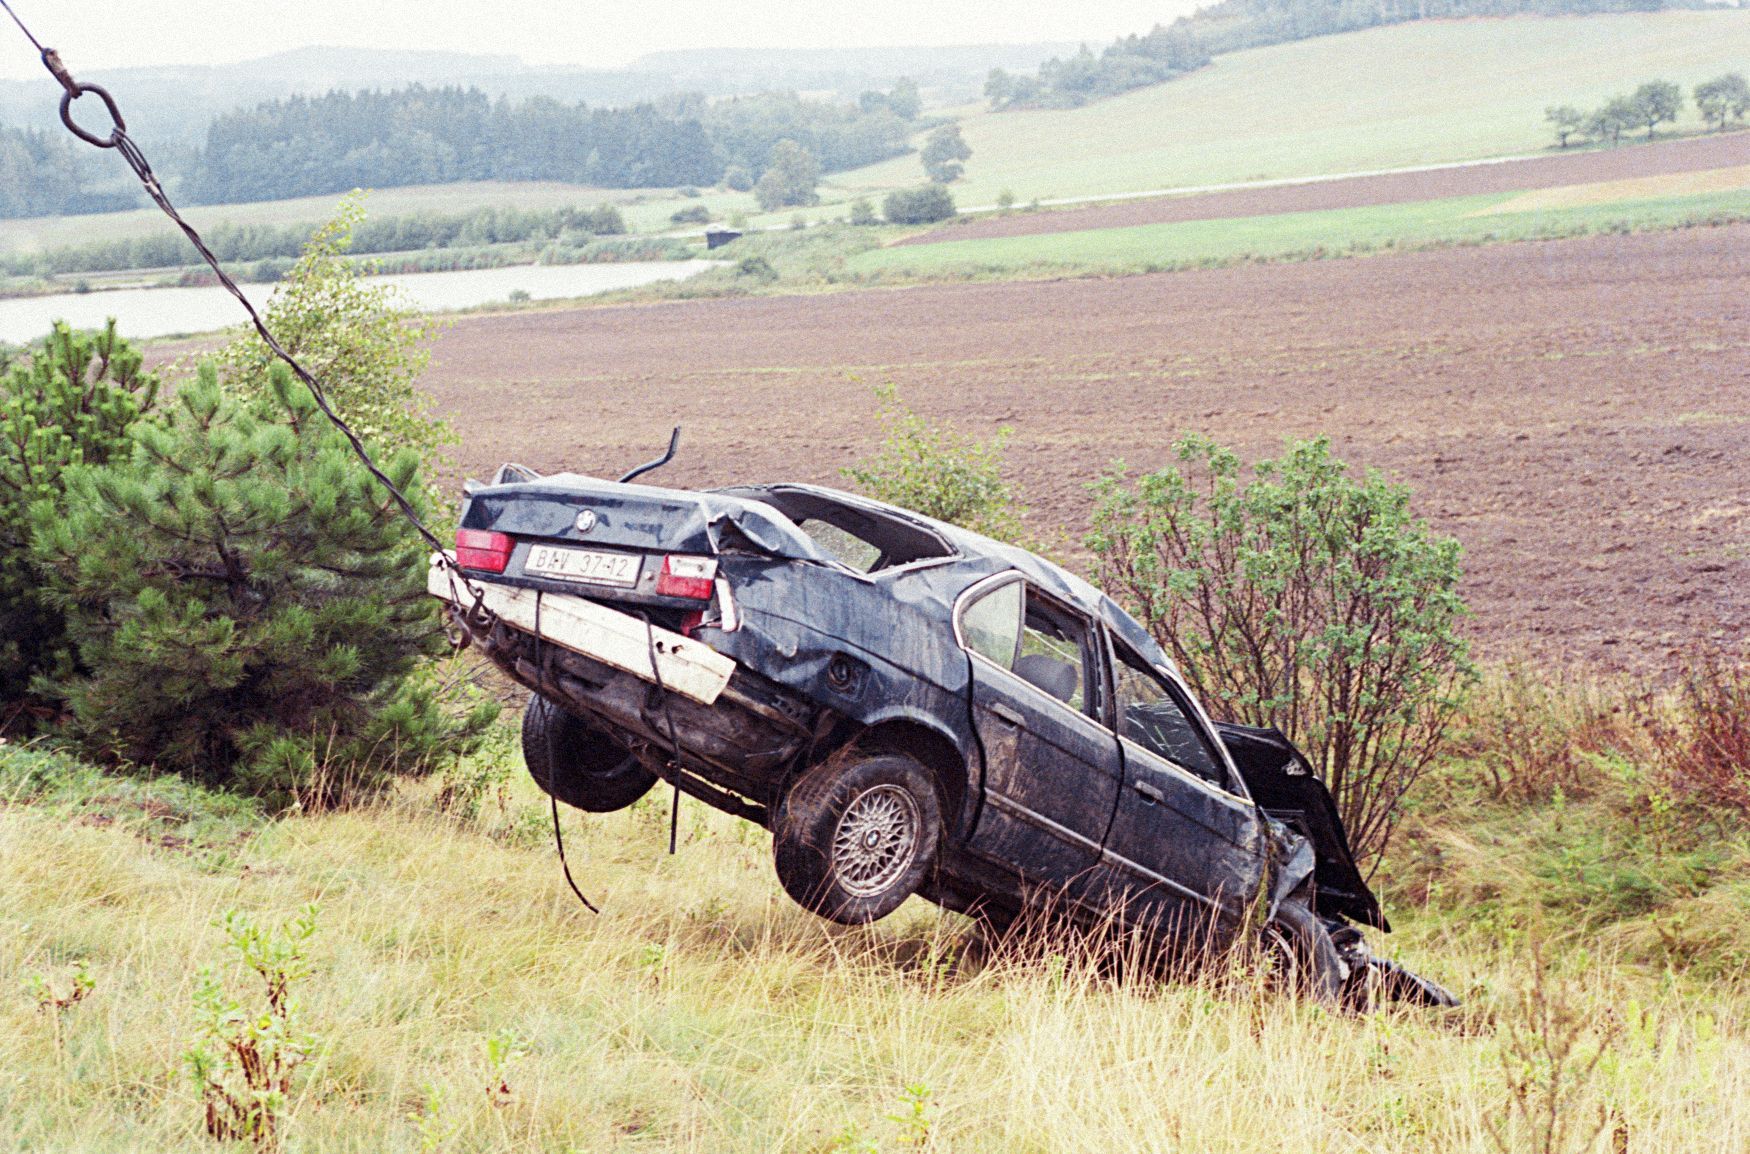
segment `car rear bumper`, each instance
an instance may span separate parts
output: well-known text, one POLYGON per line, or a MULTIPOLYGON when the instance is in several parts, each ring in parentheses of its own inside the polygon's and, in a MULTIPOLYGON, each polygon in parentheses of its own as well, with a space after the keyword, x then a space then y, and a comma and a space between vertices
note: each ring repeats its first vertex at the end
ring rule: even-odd
MULTIPOLYGON (((538 634, 535 628, 536 591, 479 580, 483 606, 496 616, 483 620, 472 617, 473 594, 434 564, 427 590, 448 605, 479 650, 518 682, 580 717, 589 718, 661 775, 673 761, 710 784, 769 807, 799 753, 812 741, 818 709, 788 690, 696 640, 578 596, 541 594, 538 634)), ((701 793, 719 808, 763 821, 765 816, 701 793)))
MULTIPOLYGON (((479 581, 484 607, 503 622, 523 632, 670 690, 705 706, 715 703, 737 668, 734 661, 698 641, 581 597, 479 581)), ((472 608, 472 595, 435 557, 428 573, 428 593, 465 611, 472 608)))

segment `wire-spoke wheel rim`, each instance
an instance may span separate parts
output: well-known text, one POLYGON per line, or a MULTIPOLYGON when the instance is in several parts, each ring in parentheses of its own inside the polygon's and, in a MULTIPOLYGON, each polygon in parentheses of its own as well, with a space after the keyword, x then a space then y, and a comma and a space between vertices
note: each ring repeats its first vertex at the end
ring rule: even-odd
POLYGON ((918 806, 910 792, 896 785, 882 784, 860 793, 847 805, 837 825, 832 842, 832 862, 838 882, 847 893, 859 897, 870 897, 884 892, 907 871, 917 853, 922 820, 918 806))

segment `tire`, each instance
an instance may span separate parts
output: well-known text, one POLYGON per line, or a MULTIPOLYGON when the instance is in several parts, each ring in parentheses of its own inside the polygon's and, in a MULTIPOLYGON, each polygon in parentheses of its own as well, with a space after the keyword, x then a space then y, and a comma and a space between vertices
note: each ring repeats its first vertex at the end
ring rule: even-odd
POLYGON ((1346 968, 1324 923, 1311 909, 1304 894, 1296 893, 1283 900, 1267 932, 1277 947, 1285 976, 1291 989, 1300 996, 1330 1006, 1338 1006, 1347 975, 1346 968))
POLYGON ((627 808, 646 794, 658 779, 640 764, 629 752, 609 737, 539 694, 532 694, 525 708, 520 739, 527 769, 539 787, 557 800, 586 812, 607 813, 627 808))
POLYGON ((854 752, 819 764, 796 780, 780 804, 774 823, 774 858, 777 875, 786 892, 805 909, 841 924, 865 924, 892 913, 931 876, 941 837, 941 804, 932 774, 912 758, 897 754, 868 755, 854 752))

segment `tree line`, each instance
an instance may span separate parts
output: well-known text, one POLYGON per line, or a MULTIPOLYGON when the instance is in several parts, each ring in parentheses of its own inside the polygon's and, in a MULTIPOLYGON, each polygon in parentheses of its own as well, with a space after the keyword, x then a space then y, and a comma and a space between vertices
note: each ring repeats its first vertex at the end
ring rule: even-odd
POLYGON ((985 93, 992 109, 1069 108, 1168 80, 1206 65, 1216 54, 1424 19, 1518 15, 1566 15, 1704 7, 1700 0, 1222 0, 1168 25, 1156 25, 1148 35, 1120 37, 1097 55, 1085 45, 1068 60, 1053 58, 1041 66, 1036 76, 1015 75, 996 68, 987 77, 985 93))
MULTIPOLYGON (((1631 93, 1615 96, 1589 112, 1571 104, 1547 107, 1544 119, 1552 126, 1559 147, 1566 148, 1574 141, 1587 139, 1618 144, 1624 132, 1643 128, 1650 140, 1661 123, 1674 123, 1686 105, 1682 87, 1670 81, 1654 80, 1641 85, 1631 93)), ((1696 86, 1693 99, 1705 122, 1722 132, 1729 122, 1741 122, 1750 110, 1750 86, 1743 74, 1731 72, 1696 86)))
POLYGON ((791 139, 817 158, 826 172, 860 166, 903 153, 917 104, 914 96, 871 93, 855 105, 804 100, 793 94, 766 94, 709 104, 695 94, 621 108, 593 108, 542 97, 493 101, 477 89, 412 87, 388 92, 332 93, 314 99, 294 97, 227 114, 215 120, 187 189, 193 199, 209 203, 231 203, 377 187, 475 180, 547 180, 614 188, 708 185, 765 171, 777 142, 791 139))
MULTIPOLYGON (((611 204, 593 208, 569 207, 549 210, 489 207, 461 214, 419 213, 395 217, 361 218, 350 230, 350 252, 363 255, 478 247, 522 242, 553 243, 576 247, 600 237, 624 235, 628 230, 621 213, 611 204)), ((90 273, 124 269, 174 269, 191 263, 192 251, 179 233, 163 230, 134 237, 0 256, 0 272, 24 277, 90 273)), ((222 222, 202 231, 205 241, 222 262, 293 260, 304 250, 309 238, 308 225, 222 222)))
MULTIPOLYGON (((209 126, 205 146, 184 164, 165 165, 173 189, 187 203, 240 203, 343 192, 356 187, 386 187, 479 180, 548 180, 615 188, 727 184, 745 190, 770 166, 772 150, 785 139, 805 149, 827 173, 861 166, 904 153, 922 106, 915 83, 903 79, 886 92, 867 91, 854 104, 806 100, 793 93, 769 93, 710 103, 695 93, 624 107, 592 107, 541 97, 493 100, 478 89, 422 87, 290 97, 223 114, 209 126)), ((48 133, 0 129, 0 217, 67 214, 135 206, 136 197, 96 193, 67 143, 48 133)))

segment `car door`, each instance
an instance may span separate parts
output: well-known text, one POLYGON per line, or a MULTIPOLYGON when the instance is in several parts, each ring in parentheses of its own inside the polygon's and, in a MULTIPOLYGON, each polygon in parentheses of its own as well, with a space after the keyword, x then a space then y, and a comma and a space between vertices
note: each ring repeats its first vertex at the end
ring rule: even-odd
POLYGON ((971 713, 985 756, 984 801, 968 848, 1016 875, 1024 885, 1074 893, 1098 867, 1102 845, 1117 802, 1123 769, 1115 735, 1095 719, 1107 694, 1099 633, 1088 618, 1047 596, 1015 574, 988 581, 968 592, 956 621, 958 634, 971 659, 971 713))
POLYGON ((1115 714, 1123 763, 1123 786, 1105 847, 1107 870, 1135 912, 1153 919, 1193 917, 1203 923, 1214 913, 1225 923, 1236 919, 1255 892, 1264 868, 1263 830, 1256 807, 1245 795, 1183 686, 1111 636, 1115 714))

